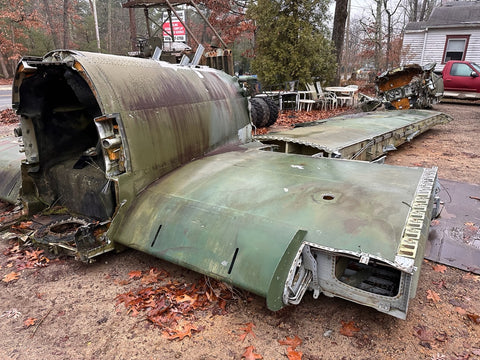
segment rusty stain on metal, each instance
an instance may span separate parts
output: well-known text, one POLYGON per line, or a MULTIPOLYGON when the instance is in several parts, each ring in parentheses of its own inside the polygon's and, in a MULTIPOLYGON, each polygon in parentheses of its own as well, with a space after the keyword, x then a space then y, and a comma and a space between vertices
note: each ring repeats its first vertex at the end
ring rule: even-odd
POLYGON ((426 108, 430 108, 432 104, 439 102, 442 98, 444 89, 442 77, 434 73, 435 63, 422 66, 415 64, 405 65, 401 67, 389 70, 377 76, 375 82, 378 96, 382 98, 387 108, 404 109, 414 108, 419 109, 426 108))

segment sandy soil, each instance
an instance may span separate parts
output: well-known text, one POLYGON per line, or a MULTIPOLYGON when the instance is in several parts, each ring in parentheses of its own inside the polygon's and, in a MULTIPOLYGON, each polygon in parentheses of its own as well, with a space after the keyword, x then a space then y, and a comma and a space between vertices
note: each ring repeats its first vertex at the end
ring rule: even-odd
POLYGON ((398 151, 391 152, 387 158, 386 163, 395 165, 429 167, 435 166, 439 167, 439 178, 475 184, 480 184, 480 150, 479 146, 480 126, 480 105, 468 105, 443 102, 434 106, 434 110, 446 113, 454 118, 450 123, 436 126, 430 130, 420 135, 409 143, 404 144, 398 151))
MULTIPOLYGON (((322 296, 315 301, 308 293, 301 304, 275 313, 266 309, 264 299, 214 282, 206 282, 202 276, 130 249, 117 254, 106 254, 90 265, 72 259, 39 252, 32 248, 19 247, 17 237, 28 231, 29 224, 24 222, 15 229, 5 229, 0 244, 0 309, 0 359, 277 359, 300 359, 309 360, 332 359, 480 359, 480 277, 452 268, 424 262, 416 297, 411 301, 407 320, 400 320, 368 308, 339 299, 322 296), (149 287, 151 291, 161 287, 171 289, 170 319, 176 319, 169 331, 148 321, 146 311, 127 310, 123 301, 128 293, 138 299, 139 291, 149 287), (302 341, 299 345, 292 341, 290 346, 278 342, 297 337, 302 341), (204 299, 202 307, 191 298, 204 299), (195 283, 195 288, 187 296, 183 290, 192 288, 195 283), (153 273, 158 282, 148 284, 153 273)), ((480 117, 480 106, 441 104, 434 108, 454 116, 453 122, 432 129, 390 155, 386 162, 390 164, 413 166, 438 166, 441 178, 480 184, 480 151, 478 142, 480 117)), ((149 306, 159 306, 157 298, 148 293, 149 306)), ((0 213, 9 209, 0 203, 0 213)))

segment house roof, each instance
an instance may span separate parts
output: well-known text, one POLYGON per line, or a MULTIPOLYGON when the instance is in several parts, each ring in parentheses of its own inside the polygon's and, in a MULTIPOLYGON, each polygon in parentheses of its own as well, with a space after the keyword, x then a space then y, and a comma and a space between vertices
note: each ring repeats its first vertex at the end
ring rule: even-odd
POLYGON ((461 27, 480 27, 480 0, 474 1, 458 1, 447 3, 439 7, 434 8, 428 21, 414 22, 407 23, 406 30, 422 30, 426 28, 461 27))

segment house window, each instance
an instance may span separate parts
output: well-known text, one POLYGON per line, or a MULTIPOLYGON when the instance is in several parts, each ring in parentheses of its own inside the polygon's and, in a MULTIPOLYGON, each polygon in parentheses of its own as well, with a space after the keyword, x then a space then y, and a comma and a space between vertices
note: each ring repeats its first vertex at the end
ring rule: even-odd
POLYGON ((443 64, 450 60, 464 60, 468 45, 470 35, 452 35, 447 37, 445 45, 443 60, 443 64))

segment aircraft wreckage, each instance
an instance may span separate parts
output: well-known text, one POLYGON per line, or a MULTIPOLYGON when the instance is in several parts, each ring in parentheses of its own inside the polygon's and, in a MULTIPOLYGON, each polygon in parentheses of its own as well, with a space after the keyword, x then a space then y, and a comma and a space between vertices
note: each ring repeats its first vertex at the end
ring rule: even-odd
MULTIPOLYGON (((22 162, 20 199, 30 215, 52 205, 61 205, 76 216, 46 224, 30 236, 36 241, 69 250, 83 261, 122 246, 127 246, 216 278, 265 297, 269 309, 276 310, 290 304, 299 304, 307 290, 316 298, 321 294, 343 298, 403 319, 406 315, 409 301, 415 294, 431 219, 438 211, 437 169, 407 168, 365 162, 269 151, 273 146, 252 140, 248 104, 236 80, 223 72, 204 67, 175 65, 153 60, 74 51, 53 51, 42 58, 26 57, 18 65, 13 88, 13 105, 21 119, 20 135, 24 158, 22 162)), ((16 189, 15 174, 6 164, 12 159, 20 162, 20 155, 3 153, 3 149, 12 146, 10 139, 2 142, 1 172, 10 178, 0 189, 1 199, 12 201, 16 189)), ((417 121, 441 115, 424 111, 413 114, 417 121)), ((409 115, 385 113, 385 117, 407 119, 409 115)))

